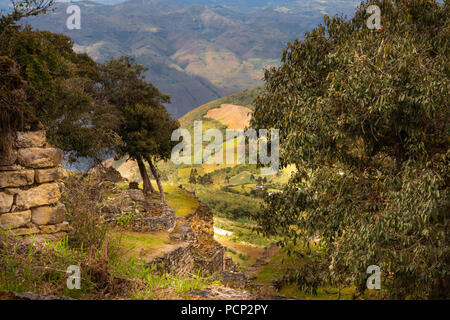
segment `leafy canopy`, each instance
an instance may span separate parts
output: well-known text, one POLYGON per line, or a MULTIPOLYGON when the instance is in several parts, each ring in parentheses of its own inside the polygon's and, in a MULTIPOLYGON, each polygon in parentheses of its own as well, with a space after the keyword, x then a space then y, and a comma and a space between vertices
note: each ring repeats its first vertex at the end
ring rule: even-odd
POLYGON ((124 144, 118 149, 120 155, 127 154, 134 158, 138 157, 147 158, 147 157, 165 160, 169 158, 175 142, 170 141, 172 132, 179 127, 178 121, 172 119, 163 104, 171 101, 169 96, 163 94, 152 84, 146 81, 142 74, 146 69, 129 57, 123 57, 109 61, 100 67, 102 89, 108 102, 115 107, 120 114, 122 120, 116 132, 121 138, 124 144))
POLYGON ((0 17, 0 102, 1 108, 0 135, 6 138, 11 132, 35 126, 39 122, 46 126, 48 138, 52 143, 65 150, 73 150, 77 156, 95 156, 101 151, 118 143, 117 137, 111 129, 117 124, 117 119, 110 111, 99 94, 97 84, 100 78, 96 63, 86 54, 78 54, 73 51, 73 41, 66 36, 45 31, 36 31, 28 26, 20 27, 19 22, 22 18, 43 13, 53 4, 53 0, 25 0, 14 4, 12 12, 0 17))
POLYGON ((362 4, 349 22, 340 17, 324 17, 324 24, 305 35, 305 40, 289 43, 282 55, 282 66, 265 71, 265 92, 255 100, 256 107, 251 124, 256 128, 280 128, 280 160, 283 165, 294 163, 298 170, 282 193, 273 194, 266 199, 265 208, 255 216, 263 233, 284 235, 285 243, 290 241, 308 243, 319 235, 318 254, 326 268, 317 268, 322 280, 341 285, 355 284, 361 292, 366 289, 367 267, 374 264, 380 266, 385 296, 396 298, 449 297, 449 277, 449 135, 448 111, 449 101, 449 4, 430 0, 398 0, 394 1, 372 1, 362 4), (376 4, 381 8, 382 30, 369 30, 366 26, 368 4, 376 4))

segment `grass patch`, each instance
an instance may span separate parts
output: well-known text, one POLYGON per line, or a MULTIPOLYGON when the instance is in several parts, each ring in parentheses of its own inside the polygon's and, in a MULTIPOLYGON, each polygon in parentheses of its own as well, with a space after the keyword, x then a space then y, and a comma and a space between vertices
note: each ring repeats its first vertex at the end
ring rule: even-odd
POLYGON ((72 247, 67 238, 56 242, 25 242, 21 239, 5 234, 0 234, 0 291, 31 292, 39 294, 65 296, 77 299, 102 299, 107 294, 112 297, 127 293, 117 291, 114 278, 110 272, 110 264, 119 264, 118 260, 113 260, 117 257, 115 243, 106 241, 101 247, 72 247), (68 267, 73 265, 79 266, 81 273, 80 289, 68 289, 66 283, 68 275, 66 272, 68 267))
POLYGON ((221 285, 220 281, 216 280, 211 277, 205 277, 199 272, 182 276, 178 275, 166 274, 161 275, 150 272, 145 276, 145 281, 148 287, 145 291, 138 292, 130 298, 137 300, 149 298, 152 299, 188 299, 190 291, 200 290, 208 286, 221 285))
POLYGON ((166 193, 166 200, 168 205, 174 209, 176 216, 183 217, 191 213, 194 213, 197 208, 199 204, 197 200, 193 197, 185 190, 172 185, 164 185, 164 189, 166 193))
POLYGON ((247 171, 243 171, 245 172, 242 172, 237 175, 230 178, 230 184, 233 185, 242 185, 252 183, 251 178, 251 173, 247 171))
POLYGON ((167 232, 144 233, 127 231, 111 231, 108 237, 117 241, 119 245, 123 250, 122 256, 124 260, 123 262, 126 263, 135 259, 146 261, 152 258, 152 257, 161 253, 170 246, 170 240, 167 232))
POLYGON ((252 245, 248 243, 238 243, 231 241, 226 237, 222 236, 215 236, 216 240, 220 243, 227 248, 227 253, 233 260, 235 262, 239 265, 241 270, 244 271, 249 267, 255 263, 257 258, 261 255, 264 250, 264 247, 260 247, 252 245))
MULTIPOLYGON (((312 294, 311 292, 302 290, 295 284, 285 284, 274 294, 280 294, 289 297, 302 297, 311 300, 334 300, 338 299, 345 300, 351 300, 356 289, 349 287, 341 288, 340 297, 339 296, 339 288, 328 286, 318 286, 316 294, 312 294)), ((265 265, 261 271, 255 275, 254 281, 265 285, 269 287, 283 275, 287 273, 290 268, 298 267, 302 262, 288 255, 285 248, 274 255, 267 265, 265 265)))
POLYGON ((236 221, 220 217, 214 217, 215 226, 233 233, 233 235, 226 238, 230 241, 236 243, 244 243, 250 244, 254 246, 263 247, 268 246, 277 239, 270 239, 257 234, 253 229, 255 226, 255 224, 245 219, 243 219, 236 221))

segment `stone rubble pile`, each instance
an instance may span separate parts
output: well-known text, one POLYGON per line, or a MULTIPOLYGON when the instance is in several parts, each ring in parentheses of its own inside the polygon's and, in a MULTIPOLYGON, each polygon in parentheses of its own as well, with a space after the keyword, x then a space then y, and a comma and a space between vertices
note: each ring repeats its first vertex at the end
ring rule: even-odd
POLYGON ((39 131, 16 132, 12 148, 9 154, 0 154, 0 230, 10 230, 14 235, 21 236, 35 235, 37 240, 58 240, 63 238, 69 229, 69 225, 65 220, 65 206, 59 202, 61 195, 58 181, 63 177, 63 172, 61 167, 62 151, 47 145, 44 129, 39 131))

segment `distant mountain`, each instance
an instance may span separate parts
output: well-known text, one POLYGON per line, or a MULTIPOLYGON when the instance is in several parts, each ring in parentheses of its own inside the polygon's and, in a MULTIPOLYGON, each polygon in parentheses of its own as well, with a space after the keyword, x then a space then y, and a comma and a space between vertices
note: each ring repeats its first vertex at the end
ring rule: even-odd
POLYGON ((264 67, 278 64, 281 52, 287 42, 297 38, 302 38, 305 32, 310 30, 322 21, 324 13, 333 14, 338 11, 348 13, 354 10, 357 1, 331 1, 319 0, 280 1, 252 0, 247 1, 227 0, 175 0, 171 2, 152 0, 136 0, 110 5, 117 0, 100 0, 109 5, 90 2, 75 2, 81 9, 81 30, 67 30, 66 21, 69 16, 65 11, 70 3, 57 3, 54 11, 47 14, 31 18, 29 22, 38 29, 67 34, 75 41, 75 50, 87 53, 98 61, 123 55, 130 55, 136 57, 137 61, 150 69, 145 76, 165 93, 172 97, 172 103, 166 107, 175 117, 179 117, 195 107, 228 94, 261 85, 264 67))

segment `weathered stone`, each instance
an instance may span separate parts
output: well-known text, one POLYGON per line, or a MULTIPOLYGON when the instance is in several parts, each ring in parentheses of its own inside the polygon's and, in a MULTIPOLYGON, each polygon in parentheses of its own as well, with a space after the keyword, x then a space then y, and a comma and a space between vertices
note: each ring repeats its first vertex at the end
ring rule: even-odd
POLYGON ((60 232, 64 232, 69 231, 69 227, 68 222, 63 222, 63 223, 52 225, 44 225, 40 226, 40 228, 41 232, 47 234, 51 234, 60 232))
POLYGON ((179 275, 184 275, 190 273, 194 268, 194 259, 192 253, 192 244, 188 243, 183 243, 176 246, 172 251, 166 252, 163 256, 157 257, 151 260, 146 262, 150 268, 154 267, 157 272, 163 273, 173 273, 179 275))
POLYGON ((48 234, 37 234, 32 238, 34 239, 28 239, 28 242, 35 241, 39 242, 46 241, 59 241, 63 239, 67 234, 66 232, 56 232, 58 233, 48 234))
POLYGON ((38 225, 45 225, 62 223, 65 219, 65 208, 64 204, 59 204, 55 206, 45 206, 33 208, 31 218, 32 222, 38 225))
MULTIPOLYGON (((138 218, 137 220, 144 225, 143 230, 147 231, 160 231, 164 230, 170 232, 172 232, 175 225, 175 213, 172 208, 166 205, 161 205, 162 209, 162 214, 158 216, 153 216, 142 218, 138 218)), ((127 190, 130 191, 132 190, 127 190)))
POLYGON ((54 148, 25 148, 19 150, 18 155, 18 160, 20 164, 26 166, 26 167, 39 168, 53 167, 57 166, 61 163, 62 159, 62 151, 58 149, 54 148))
POLYGON ((12 195, 13 196, 21 191, 21 189, 17 188, 6 188, 2 190, 4 192, 9 195, 12 195))
POLYGON ((169 238, 174 241, 191 241, 193 240, 195 236, 188 222, 183 222, 183 220, 179 219, 177 219, 175 229, 169 234, 169 238))
POLYGON ((6 171, 0 172, 0 188, 11 187, 17 187, 29 185, 34 183, 34 170, 22 170, 20 171, 6 171))
POLYGON ((46 139, 45 132, 46 131, 42 130, 41 131, 37 131, 19 132, 16 133, 16 147, 21 148, 41 147, 44 146, 46 139))
POLYGON ((234 288, 243 288, 247 286, 248 280, 245 274, 241 272, 226 271, 222 271, 221 273, 221 277, 222 283, 223 283, 229 287, 234 288))
POLYGON ((145 201, 145 196, 142 190, 134 189, 127 189, 129 190, 124 190, 123 193, 127 195, 134 201, 145 201))
POLYGON ((16 236, 23 236, 32 235, 40 233, 40 229, 36 227, 29 227, 25 228, 20 228, 11 230, 12 234, 16 236))
POLYGON ((0 166, 10 166, 14 164, 14 163, 17 159, 18 155, 17 151, 13 149, 14 150, 10 150, 10 152, 4 153, 0 153, 0 166))
POLYGON ((231 271, 238 272, 239 270, 239 265, 235 262, 234 261, 230 256, 225 256, 224 259, 224 271, 231 271))
POLYGON ((9 165, 7 166, 0 166, 0 171, 19 171, 27 168, 24 167, 19 165, 9 165))
POLYGON ((30 189, 22 191, 18 194, 17 194, 15 203, 18 209, 27 209, 31 208, 55 203, 60 199, 60 194, 59 187, 57 183, 46 183, 30 189))
POLYGON ((5 213, 10 211, 13 203, 14 197, 4 192, 0 192, 0 213, 5 213))
POLYGON ((13 229, 21 227, 25 225, 29 222, 30 222, 31 216, 31 212, 32 211, 28 210, 26 211, 9 213, 1 214, 0 217, 0 228, 5 229, 9 229, 9 228, 13 229))
POLYGON ((36 169, 35 172, 35 179, 37 183, 42 183, 55 181, 63 178, 63 172, 61 168, 59 167, 55 167, 57 168, 43 169, 36 169))

